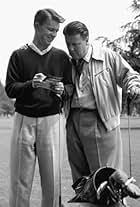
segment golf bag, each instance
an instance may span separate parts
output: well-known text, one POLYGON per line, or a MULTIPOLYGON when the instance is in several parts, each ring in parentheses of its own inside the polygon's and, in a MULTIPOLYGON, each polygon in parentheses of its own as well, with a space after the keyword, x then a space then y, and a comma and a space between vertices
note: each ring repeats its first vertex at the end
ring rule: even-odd
POLYGON ((129 196, 136 199, 140 197, 140 188, 134 184, 135 181, 133 177, 129 179, 125 172, 109 167, 103 167, 92 173, 88 176, 82 177, 75 182, 72 186, 75 191, 76 194, 77 195, 68 202, 87 202, 95 204, 102 205, 111 206, 120 202, 124 203, 123 202, 123 198, 129 196))

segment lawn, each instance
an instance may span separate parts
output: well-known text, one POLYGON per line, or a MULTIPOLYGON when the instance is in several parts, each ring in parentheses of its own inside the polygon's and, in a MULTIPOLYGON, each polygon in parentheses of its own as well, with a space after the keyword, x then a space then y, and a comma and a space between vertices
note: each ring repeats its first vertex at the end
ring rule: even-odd
MULTIPOLYGON (((13 120, 12 118, 6 119, 8 118, 0 118, 0 207, 9 207, 8 204, 9 182, 9 154, 10 140, 10 136, 12 128, 13 120)), ((131 138, 131 156, 132 166, 131 164, 132 171, 132 175, 137 181, 137 183, 140 187, 140 158, 139 160, 140 154, 140 119, 138 118, 131 118, 130 121, 131 128, 130 132, 131 138)), ((68 204, 67 201, 73 196, 73 192, 71 186, 72 183, 70 170, 67 158, 67 153, 65 149, 65 151, 64 162, 62 172, 62 199, 66 206, 71 207, 76 205, 72 204, 68 204)), ((124 151, 124 168, 128 175, 129 175, 130 171, 130 163, 128 139, 127 118, 128 117, 121 119, 122 132, 124 151)), ((36 165, 36 169, 35 174, 32 191, 31 200, 31 207, 40 207, 40 200, 41 196, 40 185, 40 181, 38 169, 38 165, 36 165)), ((131 207, 140 207, 140 198, 139 200, 129 199, 128 201, 131 207)))

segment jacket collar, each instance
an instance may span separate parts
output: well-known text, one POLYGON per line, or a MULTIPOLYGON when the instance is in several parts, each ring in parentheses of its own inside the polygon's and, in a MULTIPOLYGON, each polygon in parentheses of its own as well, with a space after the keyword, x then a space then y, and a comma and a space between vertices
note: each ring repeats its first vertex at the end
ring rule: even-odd
POLYGON ((88 63, 89 63, 92 55, 92 45, 89 44, 87 53, 84 57, 83 59, 88 63))
POLYGON ((94 45, 92 45, 92 58, 98 60, 104 61, 104 54, 102 48, 98 46, 94 45))

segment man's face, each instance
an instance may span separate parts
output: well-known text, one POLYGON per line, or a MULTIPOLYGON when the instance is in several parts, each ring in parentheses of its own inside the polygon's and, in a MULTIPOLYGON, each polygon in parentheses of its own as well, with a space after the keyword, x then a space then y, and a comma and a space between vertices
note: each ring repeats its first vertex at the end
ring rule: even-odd
POLYGON ((57 33, 59 30, 59 23, 57 21, 53 20, 48 20, 42 25, 37 24, 36 29, 36 31, 38 38, 39 43, 44 46, 44 48, 48 47, 54 39, 56 37, 57 33))
POLYGON ((80 34, 75 34, 77 35, 68 35, 70 36, 66 35, 65 38, 66 44, 70 54, 71 55, 73 59, 77 60, 84 57, 86 55, 88 48, 88 41, 87 39, 83 39, 80 34))

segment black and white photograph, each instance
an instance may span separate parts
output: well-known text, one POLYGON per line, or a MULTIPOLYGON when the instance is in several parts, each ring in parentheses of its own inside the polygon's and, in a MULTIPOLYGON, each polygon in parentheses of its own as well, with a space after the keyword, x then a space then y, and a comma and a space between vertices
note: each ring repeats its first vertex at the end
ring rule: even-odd
POLYGON ((0 57, 0 207, 140 207, 140 80, 140 0, 130 0, 116 1, 112 0, 102 1, 93 0, 81 1, 48 0, 12 1, 5 0, 0 6, 0 21, 1 29, 0 44, 1 48, 0 57))

